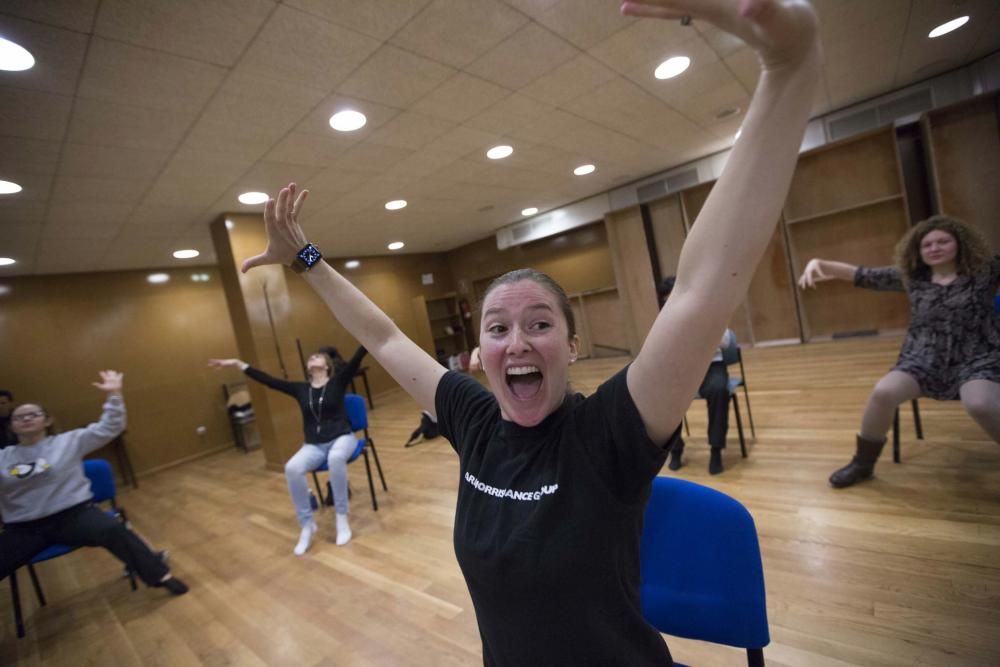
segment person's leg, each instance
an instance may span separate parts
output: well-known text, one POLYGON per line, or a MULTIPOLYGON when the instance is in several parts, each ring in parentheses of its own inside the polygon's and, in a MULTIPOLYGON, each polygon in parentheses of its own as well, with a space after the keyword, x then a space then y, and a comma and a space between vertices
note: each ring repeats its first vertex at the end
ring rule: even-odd
POLYGON ((186 585, 174 578, 160 556, 122 522, 94 505, 87 504, 78 506, 54 516, 52 521, 46 525, 46 534, 51 541, 72 546, 99 546, 108 550, 134 572, 147 586, 158 587, 165 586, 173 594, 181 594, 187 591, 186 585))
POLYGON ((336 511, 337 545, 342 546, 351 539, 351 532, 347 518, 349 509, 348 490, 347 463, 357 447, 357 438, 352 434, 346 434, 337 438, 333 443, 327 455, 327 461, 329 469, 329 477, 336 511))
POLYGON ((893 370, 879 380, 870 396, 862 419, 861 430, 856 439, 856 454, 848 465, 835 471, 831 476, 829 482, 836 488, 843 488, 872 477, 874 466, 886 441, 886 434, 891 425, 896 408, 902 403, 917 398, 922 395, 919 385, 912 376, 904 372, 893 370))
POLYGON ((963 406, 970 415, 987 433, 995 442, 1000 443, 1000 384, 989 380, 978 379, 969 381, 962 385, 960 389, 960 395, 963 406))
POLYGON ((668 468, 673 471, 679 470, 683 466, 682 457, 685 443, 681 435, 681 431, 683 427, 683 421, 673 433, 665 446, 670 453, 670 459, 668 464, 668 468))
POLYGON ((294 555, 302 555, 308 550, 317 529, 309 499, 309 490, 305 475, 319 467, 325 459, 326 453, 323 448, 310 444, 304 444, 285 464, 285 474, 288 488, 301 528, 300 537, 293 551, 294 555))
POLYGON ((45 549, 49 543, 43 535, 26 529, 8 527, 0 532, 0 580, 9 576, 18 568, 26 564, 38 553, 45 549))
POLYGON ((725 448, 728 429, 729 402, 730 398, 728 388, 728 374, 724 362, 712 362, 699 389, 699 395, 706 400, 708 416, 708 441, 711 448, 711 456, 709 466, 709 474, 718 474, 723 472, 721 450, 725 448))

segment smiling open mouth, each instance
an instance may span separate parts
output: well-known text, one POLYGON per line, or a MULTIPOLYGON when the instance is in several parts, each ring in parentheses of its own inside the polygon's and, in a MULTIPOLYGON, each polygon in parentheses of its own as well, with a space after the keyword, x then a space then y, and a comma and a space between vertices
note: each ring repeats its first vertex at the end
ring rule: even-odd
POLYGON ((528 365, 508 368, 506 372, 506 381, 509 388, 516 398, 523 400, 527 400, 535 397, 541 388, 543 376, 539 369, 535 366, 528 365))

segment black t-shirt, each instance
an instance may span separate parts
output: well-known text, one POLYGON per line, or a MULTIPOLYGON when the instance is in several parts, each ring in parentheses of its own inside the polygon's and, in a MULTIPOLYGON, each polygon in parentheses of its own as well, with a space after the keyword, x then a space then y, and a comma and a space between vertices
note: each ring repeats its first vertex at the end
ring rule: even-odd
POLYGON ((271 388, 295 398, 299 404, 302 413, 305 443, 320 444, 329 442, 338 437, 352 432, 343 399, 345 391, 367 352, 364 347, 359 347, 352 359, 337 370, 323 388, 312 388, 308 382, 293 382, 276 378, 255 368, 248 366, 244 371, 247 376, 271 388))
POLYGON ((628 390, 625 368, 588 396, 568 394, 561 407, 535 427, 526 428, 502 419, 496 398, 473 378, 455 372, 445 373, 436 390, 436 408, 441 429, 460 456, 460 477, 454 533, 456 555, 473 599, 482 640, 484 665, 671 665, 673 660, 660 634, 642 617, 639 598, 639 548, 644 512, 653 480, 665 461, 666 451, 651 442, 628 390))

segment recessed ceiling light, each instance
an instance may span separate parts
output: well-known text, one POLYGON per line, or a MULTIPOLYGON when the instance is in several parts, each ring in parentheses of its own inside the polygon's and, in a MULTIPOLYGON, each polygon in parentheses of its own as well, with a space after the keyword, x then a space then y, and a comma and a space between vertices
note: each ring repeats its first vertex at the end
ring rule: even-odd
POLYGON ((349 260, 344 263, 345 268, 350 269, 355 269, 359 267, 361 263, 359 260, 349 260))
POLYGON ((204 273, 197 273, 191 275, 191 280, 195 282, 209 282, 209 275, 204 273))
POLYGON ((677 56, 668 59, 657 66, 654 73, 655 78, 662 80, 675 77, 684 72, 690 65, 690 58, 683 56, 677 56))
POLYGON ((539 208, 535 207, 528 207, 521 211, 522 216, 532 216, 538 213, 539 208))
POLYGON ((226 218, 225 223, 225 227, 230 230, 232 230, 235 226, 232 220, 226 218))
POLYGON ((513 148, 508 145, 498 145, 488 150, 486 154, 488 158, 494 160, 506 158, 513 153, 513 148))
POLYGON ((147 282, 154 284, 160 284, 168 282, 170 280, 170 276, 165 273, 155 273, 147 275, 147 282))
POLYGON ((931 38, 936 38, 951 32, 965 25, 969 20, 969 16, 963 16, 951 20, 938 26, 929 32, 928 37, 931 38))
POLYGON ((269 197, 266 193, 260 192, 246 192, 238 196, 238 200, 242 203, 248 205, 255 205, 264 203, 268 201, 269 197))
POLYGON ((15 264, 16 260, 12 258, 6 257, 0 257, 0 266, 7 266, 15 264))
POLYGON ((396 241, 388 244, 387 248, 390 250, 397 250, 402 249, 405 245, 405 243, 400 241, 396 241))
POLYGON ((574 169, 574 174, 580 176, 589 174, 594 172, 596 169, 595 165, 591 164, 585 164, 578 167, 574 169))
POLYGON ((194 258, 200 255, 200 251, 193 249, 185 249, 181 250, 173 251, 173 257, 179 259, 189 259, 194 258))
POLYGON ((407 200, 393 200, 385 203, 385 208, 389 210, 398 210, 407 207, 407 200))
POLYGON ((330 126, 337 131, 346 132, 355 131, 365 126, 367 119, 363 113, 353 110, 345 110, 336 113, 331 116, 329 120, 330 126))
POLYGON ((5 285, 0 285, 0 296, 3 296, 8 294, 11 292, 11 288, 9 286, 5 285))
POLYGON ((35 60, 31 53, 19 45, 9 40, 0 37, 0 70, 11 71, 21 71, 29 69, 34 66, 35 60))
POLYGON ((742 132, 742 128, 738 129, 734 137, 734 140, 739 138, 740 137, 742 132))
POLYGON ((13 194, 21 191, 22 187, 18 184, 10 181, 0 180, 0 194, 13 194))

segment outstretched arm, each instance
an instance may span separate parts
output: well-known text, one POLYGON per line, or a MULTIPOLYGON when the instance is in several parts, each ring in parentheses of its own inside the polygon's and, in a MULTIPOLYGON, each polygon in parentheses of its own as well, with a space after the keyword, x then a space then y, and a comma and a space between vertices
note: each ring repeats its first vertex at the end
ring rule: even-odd
POLYGON ((79 435, 70 441, 70 446, 76 447, 80 457, 98 449, 114 439, 123 432, 126 426, 126 411, 122 394, 123 382, 123 374, 113 370, 103 370, 99 372, 100 382, 93 382, 93 386, 104 392, 106 396, 101 416, 99 420, 74 433, 79 435))
POLYGON ((816 283, 835 279, 845 281, 853 282, 858 267, 851 264, 829 260, 813 258, 807 264, 798 282, 801 289, 815 288, 816 283))
POLYGON ((239 369, 249 377, 262 384, 270 388, 292 396, 296 396, 296 383, 285 380, 279 379, 251 366, 242 360, 234 358, 227 359, 209 359, 208 363, 211 368, 218 369, 230 367, 239 369))
POLYGON ((628 15, 674 19, 687 16, 708 22, 742 39, 757 51, 763 69, 737 141, 723 173, 710 194, 682 248, 674 291, 658 316, 628 374, 628 387, 650 436, 657 443, 665 443, 682 418, 715 351, 722 331, 746 292, 755 269, 771 237, 788 190, 810 110, 821 61, 815 14, 806 2, 779 2, 775 0, 642 0, 624 3, 621 10, 628 15))
MULTIPOLYGON (((352 284, 325 262, 320 262, 304 275, 305 279, 326 304, 337 319, 417 402, 423 408, 433 412, 436 388, 440 379, 446 371, 441 365, 405 335, 386 314, 352 284)), ((296 253, 307 244, 306 236, 296 220, 309 191, 299 191, 294 183, 281 190, 277 198, 268 201, 264 215, 268 244, 264 253, 248 259, 242 264, 244 272, 255 266, 270 264, 289 264, 295 259, 296 253)))

